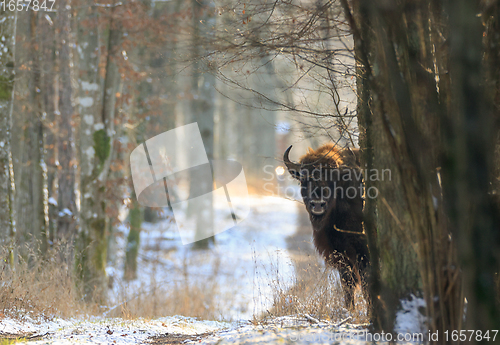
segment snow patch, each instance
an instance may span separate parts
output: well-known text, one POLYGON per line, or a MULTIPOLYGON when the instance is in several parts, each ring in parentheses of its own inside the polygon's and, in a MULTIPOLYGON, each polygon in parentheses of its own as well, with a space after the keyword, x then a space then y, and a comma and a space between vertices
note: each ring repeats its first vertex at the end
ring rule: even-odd
MULTIPOLYGON (((165 219, 155 224, 143 222, 141 229, 138 262, 138 279, 131 282, 121 282, 122 277, 118 277, 110 294, 110 305, 116 305, 122 302, 123 291, 119 288, 126 284, 128 291, 148 291, 150 282, 161 286, 167 290, 178 282, 172 275, 172 271, 186 273, 194 284, 204 284, 214 273, 214 267, 217 267, 217 282, 219 290, 216 296, 217 303, 224 312, 224 320, 249 320, 271 308, 273 301, 273 290, 271 280, 277 277, 275 273, 279 267, 279 278, 284 287, 293 285, 294 267, 288 254, 286 237, 295 234, 297 221, 297 202, 272 196, 261 197, 251 196, 247 199, 251 211, 245 220, 227 230, 216 235, 216 244, 208 250, 193 251, 190 246, 184 246, 171 211, 167 208, 163 210, 165 219), (230 300, 222 296, 231 296, 230 300)), ((215 221, 222 226, 234 223, 231 213, 216 207, 214 211, 215 221)), ((126 222, 120 229, 122 233, 117 239, 117 253, 125 253, 129 226, 126 222)), ((114 266, 122 267, 126 255, 121 254, 114 266)), ((214 205, 221 205, 219 201, 215 200, 214 205)), ((220 197, 227 201, 225 195, 220 197)), ((237 200, 237 196, 230 198, 237 200)))
POLYGON ((128 320, 113 318, 91 317, 67 320, 55 319, 51 321, 38 321, 29 319, 23 322, 7 318, 0 321, 0 331, 5 333, 18 335, 29 334, 43 335, 42 339, 29 342, 32 344, 117 344, 121 345, 130 344, 143 344, 149 337, 168 333, 181 334, 197 334, 222 330, 229 328, 231 324, 214 321, 198 321, 193 318, 177 316, 148 320, 144 319, 128 320))
POLYGON ((71 216, 73 215, 71 211, 67 208, 65 208, 60 212, 59 212, 58 216, 60 217, 67 216, 71 216))
POLYGON ((286 316, 267 319, 261 324, 255 325, 248 323, 229 330, 224 330, 201 340, 196 343, 208 345, 237 344, 301 344, 320 345, 324 344, 363 345, 368 344, 368 336, 367 324, 355 324, 347 323, 350 317, 338 323, 316 320, 307 315, 286 316))
POLYGON ((407 299, 401 301, 401 310, 397 312, 395 324, 394 331, 398 333, 415 333, 422 332, 427 335, 426 317, 422 314, 421 310, 425 310, 426 306, 426 302, 423 298, 419 298, 413 295, 412 295, 407 299))

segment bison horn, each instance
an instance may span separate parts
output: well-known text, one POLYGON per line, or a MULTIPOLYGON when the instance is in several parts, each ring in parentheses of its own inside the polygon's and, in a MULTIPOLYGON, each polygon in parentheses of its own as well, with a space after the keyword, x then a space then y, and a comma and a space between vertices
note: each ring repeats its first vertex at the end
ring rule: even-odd
POLYGON ((291 162, 289 158, 289 153, 291 150, 292 146, 293 145, 289 146, 287 150, 285 151, 283 159, 286 166, 291 175, 295 178, 299 179, 300 177, 300 171, 301 167, 299 164, 291 162))

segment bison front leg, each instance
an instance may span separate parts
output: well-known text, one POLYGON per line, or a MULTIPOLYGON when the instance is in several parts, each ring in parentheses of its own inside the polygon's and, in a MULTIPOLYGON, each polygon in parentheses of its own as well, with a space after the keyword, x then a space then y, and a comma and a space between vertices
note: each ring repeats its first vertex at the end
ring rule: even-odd
POLYGON ((351 267, 343 267, 339 269, 342 287, 344 291, 345 306, 348 310, 352 310, 354 307, 354 292, 356 284, 356 280, 353 271, 351 267))

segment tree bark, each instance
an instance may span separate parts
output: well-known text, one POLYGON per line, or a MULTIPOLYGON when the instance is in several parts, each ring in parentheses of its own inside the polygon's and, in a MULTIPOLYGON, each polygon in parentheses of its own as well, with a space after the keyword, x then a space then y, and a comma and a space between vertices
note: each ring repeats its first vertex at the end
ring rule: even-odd
POLYGON ((140 237, 142 221, 143 217, 143 213, 142 209, 137 200, 134 192, 131 198, 132 206, 129 212, 129 220, 130 226, 129 233, 127 237, 127 242, 125 263, 124 278, 127 280, 132 280, 137 278, 137 259, 140 243, 140 237))
POLYGON ((496 82, 500 65, 497 46, 499 33, 498 26, 499 19, 498 3, 492 3, 494 22, 483 35, 483 22, 474 14, 480 12, 480 1, 459 1, 455 3, 446 3, 450 21, 450 50, 451 54, 449 71, 452 82, 451 94, 453 99, 452 108, 453 113, 446 119, 451 126, 447 141, 448 148, 447 163, 444 167, 444 175, 448 181, 445 191, 449 199, 449 212, 453 228, 453 234, 457 239, 461 267, 463 271, 465 293, 468 303, 465 329, 489 330, 498 328, 500 324, 500 314, 494 277, 500 266, 499 254, 500 250, 500 221, 498 212, 490 196, 494 157, 495 145, 497 141, 499 120, 498 110, 495 106, 498 87, 489 88, 488 80, 496 82), (482 59, 485 49, 487 53, 486 61, 482 59), (487 34, 484 47, 483 38, 487 34))
MULTIPOLYGON (((391 332, 398 299, 423 288, 431 330, 441 332, 461 329, 463 304, 455 241, 450 235, 450 229, 445 212, 446 196, 442 195, 440 172, 442 165, 443 150, 440 118, 447 114, 447 76, 441 68, 447 64, 442 55, 437 55, 437 37, 445 23, 444 17, 436 4, 420 3, 405 1, 399 4, 388 5, 377 1, 363 4, 360 13, 366 15, 366 21, 352 16, 345 0, 344 5, 355 39, 357 57, 366 73, 364 86, 369 88, 369 100, 361 98, 361 102, 369 102, 372 121, 365 130, 368 137, 371 130, 385 134, 372 137, 373 165, 378 171, 389 168, 391 172, 391 182, 376 181, 375 185, 380 193, 376 201, 367 201, 367 213, 375 202, 376 212, 377 242, 381 261, 380 284, 376 284, 373 298, 380 299, 382 307, 374 310, 382 328, 391 332), (360 30, 365 24, 369 22, 369 29, 360 30), (440 84, 438 88, 435 74, 439 75, 440 84)), ((365 109, 360 124, 367 126, 365 109)))
POLYGON ((13 220, 13 202, 15 186, 14 183, 11 143, 12 114, 14 95, 15 59, 15 40, 17 13, 6 10, 0 13, 0 29, 4 38, 2 55, 0 55, 0 159, 0 205, 0 228, 2 239, 6 241, 9 247, 9 260, 13 264, 13 244, 15 233, 15 228, 13 220))
POLYGON ((56 35, 54 25, 56 14, 47 14, 45 18, 38 23, 39 34, 42 39, 38 42, 39 50, 40 81, 41 113, 41 121, 45 129, 43 136, 43 141, 44 159, 46 170, 46 177, 44 177, 44 210, 48 227, 46 231, 47 242, 47 246, 50 247, 54 244, 54 239, 57 228, 57 199, 57 176, 58 172, 56 164, 57 158, 57 134, 53 126, 56 122, 55 105, 57 98, 55 93, 58 77, 55 68, 56 35))
POLYGON ((107 230, 109 226, 109 219, 106 212, 108 177, 112 154, 114 138, 116 134, 114 124, 116 96, 120 80, 118 67, 115 61, 117 57, 122 33, 119 25, 115 18, 116 14, 114 10, 110 16, 109 32, 105 62, 105 74, 102 88, 98 86, 98 73, 97 69, 99 58, 93 55, 99 45, 97 26, 90 23, 87 34, 82 37, 83 43, 88 39, 88 47, 83 51, 84 57, 82 61, 84 71, 80 103, 82 120, 82 151, 81 155, 83 162, 81 182, 82 193, 81 226, 78 236, 76 265, 78 274, 83 285, 83 291, 87 300, 94 300, 102 302, 106 300, 107 279, 105 270, 107 259, 107 230))
POLYGON ((64 0, 59 3, 58 15, 57 19, 60 44, 58 50, 59 83, 58 108, 55 113, 59 118, 59 126, 57 135, 58 139, 58 209, 57 232, 56 240, 69 241, 74 237, 76 229, 76 199, 75 192, 76 188, 75 184, 76 162, 73 120, 74 111, 73 104, 73 98, 72 71, 70 65, 73 60, 71 48, 71 42, 73 42, 71 35, 71 0, 64 0))
MULTIPOLYGON (((203 32, 209 28, 214 26, 215 22, 214 14, 209 8, 209 3, 205 1, 192 0, 193 20, 193 59, 195 59, 193 70, 191 89, 194 98, 191 102, 191 113, 193 120, 197 122, 202 138, 209 162, 214 159, 214 140, 215 80, 213 61, 208 61, 203 58, 205 52, 200 49, 204 36, 203 32)), ((203 213, 198 210, 190 210, 197 213, 196 222, 196 238, 204 238, 207 231, 212 232, 214 223, 213 204, 213 200, 207 200, 203 206, 203 213)), ((200 179, 190 178, 190 190, 212 190, 213 176, 202 176, 200 179)), ((215 238, 211 236, 194 243, 195 248, 200 249, 207 248, 210 242, 214 243, 215 238)))

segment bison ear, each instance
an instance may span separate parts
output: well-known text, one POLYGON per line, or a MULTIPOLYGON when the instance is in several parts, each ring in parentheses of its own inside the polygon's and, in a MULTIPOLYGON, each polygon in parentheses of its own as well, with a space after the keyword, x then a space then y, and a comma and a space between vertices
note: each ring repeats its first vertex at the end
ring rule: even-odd
POLYGON ((298 180, 302 179, 301 178, 300 170, 296 170, 295 168, 289 168, 288 170, 292 177, 298 180))

